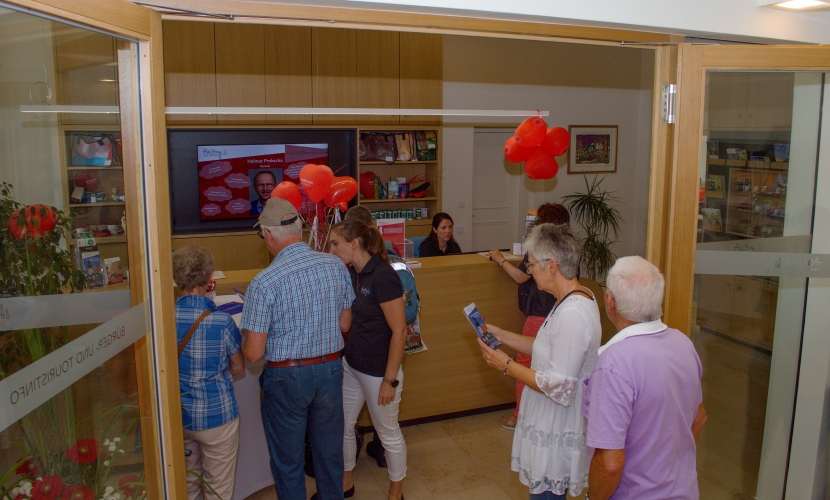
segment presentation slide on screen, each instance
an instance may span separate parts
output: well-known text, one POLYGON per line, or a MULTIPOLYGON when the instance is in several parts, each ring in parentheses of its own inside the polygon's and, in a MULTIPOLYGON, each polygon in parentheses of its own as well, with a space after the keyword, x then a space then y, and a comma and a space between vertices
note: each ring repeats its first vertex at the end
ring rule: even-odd
POLYGON ((307 164, 328 165, 328 144, 261 144, 257 145, 212 145, 198 146, 197 158, 199 171, 200 213, 201 220, 213 220, 258 217, 276 185, 283 181, 295 182, 302 189, 299 180, 300 169, 307 164))

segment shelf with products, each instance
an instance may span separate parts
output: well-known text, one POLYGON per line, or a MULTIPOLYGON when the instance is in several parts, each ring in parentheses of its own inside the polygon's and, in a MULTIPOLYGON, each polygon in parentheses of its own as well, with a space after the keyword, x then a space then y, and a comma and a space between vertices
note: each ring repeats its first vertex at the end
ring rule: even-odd
POLYGON ((787 176, 786 172, 771 171, 767 169, 730 168, 729 175, 726 211, 726 232, 743 236, 774 237, 783 235, 783 222, 786 212, 787 176))
POLYGON ((370 204, 377 203, 381 204, 394 203, 405 203, 428 202, 432 202, 437 201, 437 198, 433 197, 413 198, 398 198, 382 199, 360 198, 359 204, 370 204))
MULTIPOLYGON (((65 194, 64 211, 73 219, 73 229, 86 228, 94 236, 102 260, 113 257, 119 257, 124 268, 128 269, 127 256, 127 238, 124 234, 122 222, 126 208, 124 197, 124 169, 121 151, 121 134, 119 125, 75 125, 63 124, 61 128, 64 190, 65 194)), ((69 245, 74 245, 75 239, 68 234, 69 245)))
POLYGON ((365 205, 374 212, 381 211, 412 211, 415 218, 407 221, 407 236, 425 235, 431 225, 431 218, 434 214, 442 211, 441 147, 442 139, 442 128, 433 126, 390 126, 357 130, 362 142, 358 156, 358 181, 362 188, 358 201, 358 205, 365 205), (426 184, 423 197, 377 199, 365 196, 366 183, 378 178, 384 189, 388 188, 389 182, 406 179, 410 191, 426 184), (419 219, 415 213, 416 209, 425 209, 427 216, 419 219), (378 157, 391 159, 389 161, 379 161, 378 157), (427 157, 419 158, 419 151, 427 157), (384 144, 372 144, 373 140, 384 144), (413 161, 412 155, 419 159, 413 161))

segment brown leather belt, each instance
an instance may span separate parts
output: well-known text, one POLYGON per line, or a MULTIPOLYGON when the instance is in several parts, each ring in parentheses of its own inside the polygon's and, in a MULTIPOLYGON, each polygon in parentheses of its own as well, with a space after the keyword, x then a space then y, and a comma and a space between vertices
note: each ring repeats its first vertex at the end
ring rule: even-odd
POLYGON ((328 354, 323 356, 301 359, 291 359, 280 361, 267 361, 267 366, 275 368, 294 367, 319 364, 322 363, 334 361, 341 358, 341 354, 338 350, 338 352, 328 354))

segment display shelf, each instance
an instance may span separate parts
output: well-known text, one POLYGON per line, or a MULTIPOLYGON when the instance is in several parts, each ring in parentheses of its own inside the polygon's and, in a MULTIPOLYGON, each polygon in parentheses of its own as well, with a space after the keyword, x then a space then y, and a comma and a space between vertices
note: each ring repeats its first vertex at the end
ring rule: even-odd
POLYGON ((359 161, 359 165, 371 165, 390 166, 413 165, 436 164, 438 163, 438 160, 429 160, 425 161, 397 161, 390 163, 383 161, 359 161))
MULTIPOLYGON (((126 243, 127 239, 126 235, 113 235, 115 236, 95 237, 96 244, 107 243, 126 243)), ((69 242, 73 246, 76 240, 72 237, 69 241, 69 242)))
POLYGON ((109 201, 107 202, 100 202, 86 203, 74 204, 70 203, 69 206, 71 208, 76 208, 100 206, 124 206, 126 202, 109 201))
POLYGON ((70 171, 83 170, 95 170, 104 171, 109 170, 122 171, 124 166, 118 165, 116 166, 67 166, 66 170, 70 171))
POLYGON ((423 197, 421 198, 402 198, 380 199, 361 198, 359 202, 361 204, 372 204, 395 203, 422 202, 430 202, 439 200, 437 197, 423 197))
POLYGON ((788 162, 772 162, 752 161, 742 160, 720 159, 707 159, 707 165, 737 167, 744 167, 756 169, 760 169, 786 171, 789 165, 788 162))

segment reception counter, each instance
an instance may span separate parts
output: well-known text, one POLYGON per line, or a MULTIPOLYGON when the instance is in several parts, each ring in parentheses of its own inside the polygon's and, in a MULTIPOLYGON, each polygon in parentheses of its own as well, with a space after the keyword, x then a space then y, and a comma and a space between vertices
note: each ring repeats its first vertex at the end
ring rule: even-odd
MULTIPOLYGON (((475 302, 485 321, 515 332, 521 332, 525 317, 517 308, 517 286, 497 264, 478 254, 469 254, 418 259, 423 267, 413 269, 420 298, 420 322, 423 340, 428 350, 405 356, 403 364, 405 379, 399 420, 406 421, 507 404, 515 401, 515 381, 486 365, 482 358, 475 333, 461 310, 471 302, 475 302)), ((225 271, 226 279, 217 280, 216 295, 233 294, 235 288, 244 291, 259 270, 225 271)))

